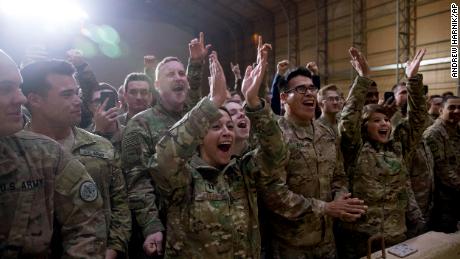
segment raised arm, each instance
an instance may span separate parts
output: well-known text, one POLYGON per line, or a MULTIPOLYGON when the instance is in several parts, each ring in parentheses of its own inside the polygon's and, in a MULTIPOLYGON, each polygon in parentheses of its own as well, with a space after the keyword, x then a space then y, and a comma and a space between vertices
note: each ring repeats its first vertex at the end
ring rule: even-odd
POLYGON ((417 51, 416 55, 412 61, 407 63, 406 70, 406 75, 408 79, 407 89, 409 94, 408 95, 408 135, 406 139, 402 144, 405 151, 404 154, 405 158, 419 143, 422 138, 423 133, 426 128, 426 122, 428 118, 427 113, 426 101, 424 97, 423 82, 423 76, 418 72, 420 64, 426 51, 425 48, 417 51))
POLYGON ((214 51, 210 56, 210 62, 211 86, 210 97, 204 98, 170 129, 168 134, 161 139, 156 147, 156 153, 150 161, 150 167, 152 167, 151 175, 160 191, 165 199, 171 198, 172 193, 186 195, 185 191, 190 184, 191 179, 191 175, 186 174, 184 169, 188 161, 196 152, 197 148, 202 141, 208 130, 211 124, 218 120, 222 116, 218 109, 225 101, 226 97, 226 86, 225 77, 221 66, 217 59, 217 55, 214 51))
POLYGON ((211 45, 205 45, 204 33, 200 31, 199 39, 193 39, 189 44, 189 57, 187 69, 187 75, 190 87, 190 92, 188 93, 187 102, 186 100, 187 107, 191 108, 197 104, 202 97, 202 90, 201 88, 202 84, 203 66, 211 45))
POLYGON ((361 145, 362 145, 361 126, 362 119, 361 118, 366 96, 368 89, 372 82, 373 81, 367 78, 369 71, 369 66, 364 56, 355 48, 350 48, 349 52, 352 59, 351 63, 358 74, 354 82, 347 99, 342 111, 339 123, 339 132, 341 136, 341 145, 344 161, 345 171, 347 172, 350 165, 355 159, 361 145))

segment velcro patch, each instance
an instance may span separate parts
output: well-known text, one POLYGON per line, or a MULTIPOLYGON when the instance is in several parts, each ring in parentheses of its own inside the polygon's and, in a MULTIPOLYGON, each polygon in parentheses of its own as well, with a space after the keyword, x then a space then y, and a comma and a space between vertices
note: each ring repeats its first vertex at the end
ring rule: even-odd
POLYGON ((82 200, 88 202, 92 202, 96 200, 98 196, 98 191, 95 183, 91 181, 84 181, 80 186, 80 196, 82 200))
POLYGON ((101 158, 106 159, 110 158, 109 157, 109 156, 106 152, 96 151, 97 150, 80 149, 80 155, 85 156, 89 156, 101 158))

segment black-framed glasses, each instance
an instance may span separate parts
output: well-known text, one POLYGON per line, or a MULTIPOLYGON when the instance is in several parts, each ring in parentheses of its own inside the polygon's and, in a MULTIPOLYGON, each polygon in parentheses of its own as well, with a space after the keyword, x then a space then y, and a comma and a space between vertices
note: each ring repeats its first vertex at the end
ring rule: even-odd
POLYGON ((330 96, 326 98, 326 101, 328 102, 332 102, 336 101, 334 102, 339 102, 341 98, 338 96, 330 96))
POLYGON ((292 89, 285 91, 285 93, 289 93, 294 91, 300 94, 306 94, 308 92, 312 93, 316 93, 317 89, 314 85, 301 85, 292 89))

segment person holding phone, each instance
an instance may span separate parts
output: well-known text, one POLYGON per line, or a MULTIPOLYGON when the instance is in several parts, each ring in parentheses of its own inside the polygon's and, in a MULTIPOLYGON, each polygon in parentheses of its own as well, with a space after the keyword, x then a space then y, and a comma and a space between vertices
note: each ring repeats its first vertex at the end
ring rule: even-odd
POLYGON ((93 91, 90 102, 88 106, 89 109, 92 114, 92 123, 85 129, 90 132, 94 133, 109 140, 119 154, 121 151, 121 144, 122 134, 124 127, 119 121, 121 109, 121 105, 119 101, 117 91, 114 87, 107 83, 100 83, 93 91))

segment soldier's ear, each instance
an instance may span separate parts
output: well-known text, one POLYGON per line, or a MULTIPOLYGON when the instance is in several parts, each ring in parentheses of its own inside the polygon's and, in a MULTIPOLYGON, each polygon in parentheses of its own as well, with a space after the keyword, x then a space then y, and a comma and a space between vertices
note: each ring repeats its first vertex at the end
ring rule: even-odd
POLYGON ((42 96, 40 94, 34 93, 29 93, 27 96, 28 107, 29 105, 30 109, 32 109, 41 107, 44 101, 42 96))
POLYGON ((282 92, 280 94, 280 98, 281 104, 285 104, 287 100, 288 96, 288 93, 282 92))

